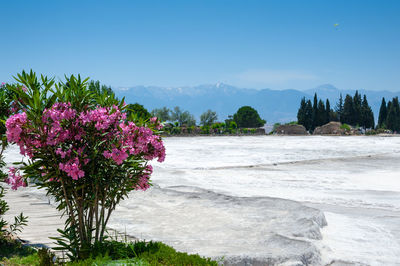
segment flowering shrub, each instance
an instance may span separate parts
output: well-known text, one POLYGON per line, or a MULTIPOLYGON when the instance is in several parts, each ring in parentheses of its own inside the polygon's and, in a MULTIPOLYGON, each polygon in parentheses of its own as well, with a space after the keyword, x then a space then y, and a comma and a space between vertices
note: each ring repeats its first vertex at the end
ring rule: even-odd
POLYGON ((28 89, 26 90, 14 90, 20 100, 19 104, 20 112, 10 116, 6 122, 8 141, 18 144, 21 154, 30 157, 30 163, 21 166, 24 173, 21 177, 16 168, 10 170, 9 182, 16 188, 25 184, 22 177, 36 180, 38 186, 47 190, 47 194, 53 196, 58 204, 58 209, 68 215, 65 229, 60 231, 63 237, 57 239, 59 244, 70 251, 72 259, 89 257, 91 247, 94 243, 104 240, 106 226, 112 212, 120 201, 126 197, 130 191, 139 189, 146 190, 150 185, 151 166, 147 162, 155 158, 161 163, 165 157, 165 149, 159 133, 161 126, 157 119, 153 118, 141 125, 126 119, 125 104, 115 98, 113 94, 96 94, 87 89, 87 81, 72 76, 64 83, 54 85, 54 81, 42 76, 40 83, 35 74, 22 72, 16 80, 28 89))
MULTIPOLYGON (((8 84, 2 83, 0 85, 0 135, 1 139, 0 156, 0 180, 6 179, 7 182, 11 184, 12 188, 16 189, 17 187, 26 185, 21 177, 17 173, 15 168, 10 168, 10 176, 11 177, 7 178, 7 174, 3 172, 3 168, 7 165, 5 164, 4 159, 3 153, 6 148, 8 144, 7 140, 6 135, 5 121, 12 112, 16 111, 14 98, 13 92, 7 89, 8 84)), ((15 233, 21 231, 21 228, 27 224, 27 217, 23 216, 23 213, 19 214, 20 215, 14 217, 14 223, 10 224, 1 217, 10 209, 7 203, 3 198, 5 196, 4 189, 0 184, 0 246, 4 245, 5 241, 9 241, 15 233)))

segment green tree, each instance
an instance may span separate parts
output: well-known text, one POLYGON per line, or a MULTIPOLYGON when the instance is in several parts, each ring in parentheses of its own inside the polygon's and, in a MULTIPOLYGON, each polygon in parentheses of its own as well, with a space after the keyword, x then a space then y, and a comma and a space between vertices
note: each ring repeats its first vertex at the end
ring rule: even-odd
POLYGON ((354 118, 353 113, 354 115, 353 98, 349 95, 347 94, 344 101, 343 108, 343 112, 341 118, 341 122, 344 123, 352 125, 354 125, 354 118))
POLYGON ((257 111, 253 108, 249 106, 244 106, 240 108, 239 108, 237 112, 234 114, 233 118, 239 127, 251 128, 260 127, 264 125, 266 121, 260 118, 260 117, 257 111))
POLYGON ((128 104, 127 109, 127 115, 129 119, 131 117, 133 121, 140 119, 142 120, 146 120, 150 118, 151 116, 151 115, 145 107, 144 109, 144 106, 138 103, 134 103, 136 104, 128 104))
POLYGON ((365 128, 374 128, 374 116, 371 108, 368 103, 366 96, 367 95, 364 95, 361 107, 361 111, 360 126, 364 127, 365 128))
POLYGON ((361 94, 357 93, 359 92, 357 90, 353 98, 353 110, 352 117, 353 125, 361 125, 361 107, 362 103, 361 98, 361 94))
POLYGON ((378 122, 378 128, 382 128, 386 127, 385 123, 387 118, 387 108, 385 99, 383 96, 382 100, 379 113, 378 122))
POLYGON ((176 122, 174 121, 178 122, 179 127, 180 126, 184 125, 188 126, 192 126, 196 125, 196 121, 193 115, 191 114, 187 111, 183 111, 179 108, 181 107, 176 106, 171 112, 171 121, 176 122))
POLYGON ((331 119, 330 120, 331 116, 331 109, 329 99, 326 99, 326 103, 325 108, 326 106, 325 115, 325 120, 324 124, 329 123, 331 119))
POLYGON ((396 114, 395 119, 395 124, 394 131, 399 132, 400 132, 400 108, 399 101, 398 97, 394 97, 396 98, 393 98, 393 104, 392 104, 396 114))
POLYGON ((305 118, 304 125, 307 130, 311 130, 313 125, 313 110, 311 100, 309 100, 306 102, 305 109, 305 118))
POLYGON ((97 94, 100 95, 106 94, 107 95, 114 95, 114 93, 110 86, 102 85, 101 86, 100 81, 96 81, 92 80, 88 83, 88 90, 97 94))
MULTIPOLYGON (((5 163, 3 153, 9 144, 7 140, 5 122, 12 113, 12 109, 14 109, 19 103, 16 101, 14 101, 15 95, 10 87, 17 90, 17 86, 9 84, 2 83, 0 86, 0 135, 1 139, 0 156, 0 181, 3 181, 7 178, 8 174, 2 171, 6 166, 6 161, 5 163)), ((9 209, 7 202, 3 198, 5 195, 4 189, 0 182, 0 249, 3 248, 3 245, 7 245, 8 241, 4 242, 5 237, 10 237, 10 234, 13 235, 18 232, 20 232, 23 226, 27 225, 27 217, 23 216, 23 212, 19 215, 14 217, 14 223, 10 224, 5 220, 4 221, 3 217, 9 209)), ((1 250, 0 255, 1 257, 1 250)))
POLYGON ((306 116, 306 112, 305 114, 306 108, 306 101, 304 96, 301 100, 300 106, 298 110, 297 117, 298 124, 305 126, 306 116))
POLYGON ((196 120, 192 114, 191 115, 188 111, 184 111, 186 112, 183 112, 182 117, 182 125, 185 125, 189 127, 197 125, 196 124, 196 120))
POLYGON ((317 110, 316 113, 315 120, 314 122, 316 127, 325 124, 326 117, 326 113, 325 106, 322 100, 320 99, 318 102, 317 110))
POLYGON ((206 125, 210 126, 211 125, 218 119, 217 114, 216 112, 209 109, 200 116, 200 124, 204 126, 206 125))
POLYGON ((313 107, 312 124, 312 130, 314 130, 318 125, 317 126, 318 114, 318 98, 316 92, 314 95, 313 106, 311 107, 313 107))
POLYGON ((340 95, 338 103, 336 104, 335 111, 336 111, 338 120, 343 123, 342 117, 343 111, 343 98, 341 92, 340 95))
POLYGON ((305 98, 302 98, 300 105, 300 107, 297 114, 298 122, 298 124, 302 125, 308 130, 310 130, 312 128, 313 124, 313 109, 311 101, 309 100, 306 101, 305 98))
POLYGON ((170 109, 166 107, 161 107, 163 108, 158 108, 154 109, 151 111, 151 115, 154 117, 156 117, 161 121, 163 122, 171 120, 170 117, 171 110, 170 109))
POLYGON ((399 132, 400 130, 400 109, 398 97, 396 97, 390 102, 389 100, 388 107, 388 112, 386 124, 388 129, 393 130, 391 131, 399 132))
POLYGON ((87 79, 82 80, 80 76, 66 78, 68 82, 60 82, 56 84, 54 80, 41 75, 40 79, 31 70, 30 74, 23 72, 15 79, 28 90, 14 90, 17 95, 16 99, 21 99, 21 111, 8 119, 6 124, 8 132, 17 132, 18 135, 7 134, 8 141, 15 142, 21 149, 27 149, 30 159, 28 163, 18 164, 18 169, 14 169, 14 176, 9 176, 15 181, 28 180, 37 180, 37 186, 46 190, 47 195, 55 199, 58 210, 66 216, 64 230, 59 229, 61 236, 56 239, 60 249, 67 251, 71 260, 89 258, 106 236, 107 223, 116 206, 134 189, 148 189, 151 170, 148 161, 157 157, 160 162, 164 160, 165 150, 158 130, 159 126, 157 120, 144 124, 130 123, 124 119, 125 105, 122 101, 111 101, 106 97, 104 102, 99 102, 96 94, 88 90, 87 79), (50 133, 49 128, 56 131, 50 133), (56 130, 53 125, 58 125, 56 130))

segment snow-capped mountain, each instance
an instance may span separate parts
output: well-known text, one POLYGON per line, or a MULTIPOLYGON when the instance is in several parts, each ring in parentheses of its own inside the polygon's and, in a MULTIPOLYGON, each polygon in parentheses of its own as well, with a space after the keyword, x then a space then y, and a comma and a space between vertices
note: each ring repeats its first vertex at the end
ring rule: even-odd
MULTIPOLYGON (((346 94, 354 95, 355 90, 340 90, 329 84, 325 84, 312 89, 301 91, 292 89, 290 90, 279 90, 265 89, 259 90, 253 89, 239 88, 222 83, 218 83, 211 85, 202 85, 191 87, 167 87, 145 86, 138 86, 127 88, 118 88, 114 89, 118 97, 125 97, 127 103, 139 103, 149 110, 165 106, 171 109, 176 106, 193 114, 198 119, 203 112, 209 109, 217 112, 220 121, 235 113, 240 106, 249 105, 256 109, 262 118, 267 120, 268 123, 281 122, 287 122, 296 120, 297 111, 302 97, 312 99, 315 92, 324 101, 327 97, 334 108, 341 92, 344 98, 346 94)), ((360 89, 359 92, 366 95, 377 119, 381 98, 384 97, 388 100, 396 96, 400 96, 400 92, 378 91, 368 91, 360 89)))

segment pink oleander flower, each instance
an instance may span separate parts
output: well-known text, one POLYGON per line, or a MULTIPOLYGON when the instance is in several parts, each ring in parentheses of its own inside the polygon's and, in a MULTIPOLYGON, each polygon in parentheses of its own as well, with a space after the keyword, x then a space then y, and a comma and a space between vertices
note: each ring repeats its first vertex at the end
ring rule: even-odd
POLYGON ((145 191, 146 190, 150 187, 150 186, 149 182, 150 178, 151 173, 152 175, 153 169, 151 165, 147 165, 145 169, 144 169, 142 173, 139 177, 138 181, 135 188, 138 189, 145 191))
POLYGON ((7 137, 8 141, 13 142, 19 143, 21 139, 21 134, 23 131, 22 127, 26 124, 27 120, 27 116, 26 113, 19 113, 11 116, 7 119, 6 124, 7 131, 6 132, 7 137))
POLYGON ((126 153, 125 149, 121 149, 121 150, 114 148, 112 150, 111 156, 114 161, 119 165, 123 163, 123 161, 127 159, 128 158, 128 154, 126 153))
POLYGON ((160 121, 159 121, 157 117, 154 117, 150 118, 150 123, 154 124, 156 129, 159 130, 160 130, 164 127, 163 126, 160 121))
POLYGON ((10 167, 9 170, 9 175, 7 179, 4 181, 10 185, 13 190, 17 190, 17 188, 22 186, 25 187, 26 185, 23 178, 20 174, 18 174, 16 173, 20 171, 19 170, 13 167, 10 167))
MULTIPOLYGON (((151 160, 157 158, 160 163, 165 160, 165 148, 160 136, 156 135, 151 128, 138 126, 134 123, 126 120, 126 114, 121 112, 117 106, 109 107, 97 107, 96 109, 83 111, 79 113, 73 109, 70 103, 55 103, 52 107, 44 110, 42 117, 43 126, 35 128, 30 126, 26 113, 13 114, 6 122, 8 141, 18 143, 22 155, 28 155, 31 159, 38 153, 42 153, 44 148, 54 152, 60 161, 56 163, 60 170, 73 179, 77 180, 85 176, 93 147, 93 139, 101 144, 95 147, 106 159, 110 159, 117 165, 121 165, 131 156, 136 156, 142 159, 151 160)), ((146 188, 152 171, 150 165, 140 178, 140 189, 146 188)), ((159 120, 155 116, 149 121, 156 128, 160 128, 159 120)))
POLYGON ((97 130, 104 130, 114 126, 122 120, 126 118, 126 114, 121 113, 118 107, 114 105, 112 108, 107 107, 98 107, 98 108, 94 110, 90 110, 83 113, 81 113, 79 117, 83 125, 90 123, 94 123, 97 130))
POLYGON ((84 177, 85 173, 84 171, 80 169, 80 165, 79 160, 76 156, 76 158, 72 159, 66 163, 59 163, 59 167, 62 171, 66 172, 68 176, 72 177, 72 179, 77 180, 82 177, 84 177))
POLYGON ((57 154, 61 156, 62 159, 63 157, 63 159, 67 157, 65 156, 70 156, 71 152, 72 152, 71 150, 65 151, 64 152, 61 148, 57 148, 55 152, 57 154))
POLYGON ((104 151, 103 154, 104 157, 108 159, 112 157, 112 153, 108 151, 104 151))

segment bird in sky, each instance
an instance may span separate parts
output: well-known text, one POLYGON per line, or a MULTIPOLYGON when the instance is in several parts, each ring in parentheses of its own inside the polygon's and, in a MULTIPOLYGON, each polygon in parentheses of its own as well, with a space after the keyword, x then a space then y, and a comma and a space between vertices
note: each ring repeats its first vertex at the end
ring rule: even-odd
POLYGON ((339 26, 338 22, 337 24, 336 22, 334 25, 335 28, 339 26))

